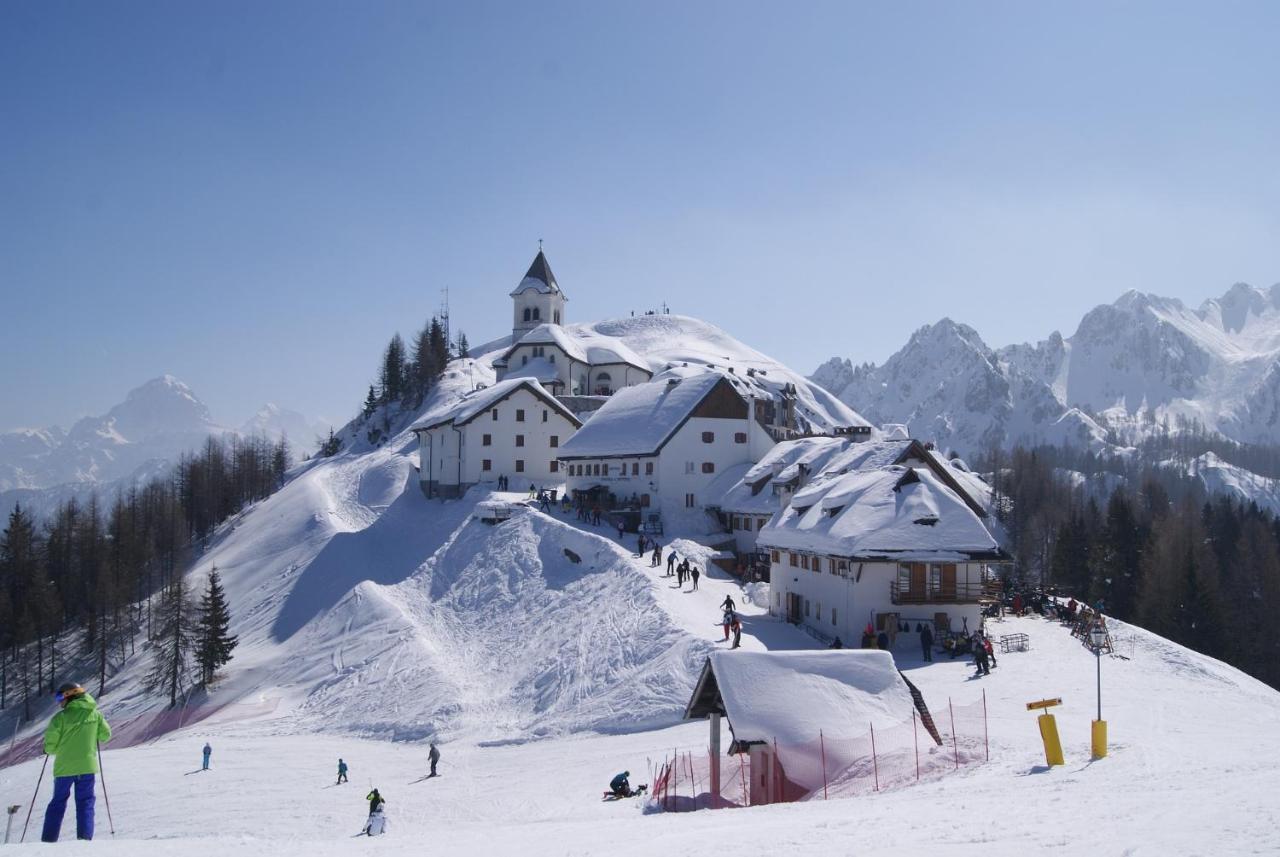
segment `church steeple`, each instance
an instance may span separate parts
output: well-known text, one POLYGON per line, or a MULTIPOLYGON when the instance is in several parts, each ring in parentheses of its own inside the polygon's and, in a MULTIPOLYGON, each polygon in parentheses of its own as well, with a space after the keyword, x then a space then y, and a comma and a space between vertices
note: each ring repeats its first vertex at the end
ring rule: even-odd
POLYGON ((560 288, 541 247, 524 277, 510 295, 513 300, 513 337, 516 341, 525 334, 541 324, 549 323, 558 325, 563 323, 565 305, 567 298, 560 288))

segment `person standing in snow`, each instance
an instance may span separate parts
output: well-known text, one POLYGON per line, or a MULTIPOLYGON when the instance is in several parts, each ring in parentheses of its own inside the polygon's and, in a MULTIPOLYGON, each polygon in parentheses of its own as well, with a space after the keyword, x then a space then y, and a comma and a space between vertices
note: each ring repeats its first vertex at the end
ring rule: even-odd
POLYGON ((644 535, 640 534, 638 537, 638 547, 637 558, 643 558, 646 551, 647 541, 644 535))
POLYGON ((691 570, 692 582, 692 590, 697 591, 699 582, 700 572, 698 567, 694 566, 691 570))
POLYGON ((44 753, 55 757, 53 796, 46 811, 41 838, 43 842, 57 842, 68 800, 75 789, 77 839, 92 840, 94 831, 95 783, 99 771, 97 752, 100 745, 111 740, 111 730, 92 697, 81 687, 73 683, 61 685, 56 698, 62 707, 52 718, 44 734, 44 753))
POLYGON ((209 770, 210 761, 212 750, 211 746, 207 741, 202 750, 202 770, 205 771, 209 770))
POLYGON ((621 519, 617 523, 618 538, 620 542, 624 540, 625 530, 624 523, 621 519))
POLYGON ((348 774, 348 766, 342 758, 339 758, 338 763, 338 771, 336 784, 340 784, 348 782, 347 772, 348 774))
POLYGON ((742 626, 740 618, 735 613, 734 616, 731 628, 733 635, 733 642, 730 649, 736 649, 740 647, 741 640, 742 626))
POLYGON ((379 835, 385 832, 386 828, 385 813, 385 801, 375 787, 366 797, 370 806, 368 819, 365 827, 362 832, 368 836, 379 835))
POLYGON ((735 610, 736 606, 735 603, 730 595, 726 595, 726 597, 719 607, 724 610, 731 611, 735 610))
POLYGON ((728 641, 729 639, 731 626, 734 620, 734 611, 731 609, 725 609, 723 613, 722 620, 723 631, 724 633, 723 641, 728 641))
POLYGON ((440 758, 440 752, 433 741, 430 745, 429 753, 430 771, 429 776, 433 777, 437 776, 437 765, 440 758))
POLYGON ((976 672, 977 676, 989 675, 990 671, 989 659, 985 648, 982 642, 980 632, 976 631, 971 639, 973 653, 975 658, 976 672))
POLYGON ((922 629, 920 635, 920 640, 922 647, 923 660, 926 662, 932 662, 932 650, 934 639, 930 625, 926 623, 922 625, 922 629))
POLYGON ((662 559, 661 552, 662 550, 660 545, 655 540, 651 560, 651 567, 660 567, 662 559))
POLYGON ((671 551, 668 556, 667 561, 667 571, 666 576, 668 577, 672 576, 677 558, 677 554, 673 551, 671 551))

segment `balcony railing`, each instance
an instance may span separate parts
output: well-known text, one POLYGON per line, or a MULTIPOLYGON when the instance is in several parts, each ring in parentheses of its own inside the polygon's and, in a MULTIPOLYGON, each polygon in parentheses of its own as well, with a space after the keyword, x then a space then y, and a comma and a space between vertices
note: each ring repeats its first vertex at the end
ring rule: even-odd
POLYGON ((918 584, 914 586, 904 581, 896 580, 891 583, 891 601, 895 604, 977 604, 998 600, 999 585, 998 581, 958 581, 951 583, 934 581, 922 586, 918 584))

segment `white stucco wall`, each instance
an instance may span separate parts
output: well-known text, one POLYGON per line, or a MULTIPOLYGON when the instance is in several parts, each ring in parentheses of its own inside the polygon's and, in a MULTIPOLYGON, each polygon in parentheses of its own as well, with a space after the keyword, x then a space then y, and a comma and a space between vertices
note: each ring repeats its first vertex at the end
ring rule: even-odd
MULTIPOLYGON (((979 628, 980 608, 977 604, 936 603, 912 604, 893 604, 890 588, 898 572, 897 563, 851 563, 847 575, 831 574, 827 557, 820 557, 820 571, 813 570, 813 555, 808 569, 790 565, 790 551, 779 551, 779 561, 771 563, 770 610, 773 615, 786 619, 788 593, 797 593, 807 605, 801 604, 801 622, 828 637, 840 636, 846 647, 858 647, 866 624, 874 621, 877 613, 896 613, 911 627, 908 634, 898 634, 893 648, 917 657, 920 650, 919 637, 915 630, 918 622, 933 620, 936 613, 947 613, 953 630, 962 629, 966 619, 969 632, 979 628), (859 564, 863 568, 858 580, 859 564), (834 624, 831 610, 835 608, 834 624)), ((957 584, 980 581, 983 571, 981 563, 959 563, 957 567, 957 584)))
POLYGON ((528 289, 513 297, 513 333, 519 336, 544 323, 553 323, 562 324, 566 323, 565 312, 565 300, 559 292, 545 294, 535 289, 528 289), (524 321, 524 312, 526 308, 532 309, 538 308, 540 318, 524 321), (554 315, 559 311, 559 321, 554 315))
POLYGON ((558 445, 566 442, 576 431, 576 426, 558 411, 527 390, 522 388, 456 431, 451 424, 418 434, 430 442, 419 446, 420 480, 424 483, 437 482, 441 488, 473 485, 482 482, 495 482, 499 476, 508 476, 512 490, 526 490, 530 484, 544 488, 559 486, 563 482, 562 473, 551 468, 557 459, 558 445), (524 461, 524 472, 516 471, 517 461, 524 461), (524 421, 517 421, 518 410, 524 410, 524 421), (492 466, 486 471, 482 465, 487 458, 492 466), (523 446, 516 446, 517 435, 523 438, 523 446), (490 445, 483 444, 485 434, 490 435, 490 445), (553 437, 557 439, 557 447, 550 445, 553 437), (495 420, 491 412, 495 410, 499 417, 495 420))

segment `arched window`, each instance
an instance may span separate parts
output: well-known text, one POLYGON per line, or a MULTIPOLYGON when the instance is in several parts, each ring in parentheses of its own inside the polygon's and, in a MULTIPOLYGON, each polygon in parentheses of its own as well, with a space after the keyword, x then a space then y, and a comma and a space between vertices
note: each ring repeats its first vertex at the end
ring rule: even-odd
POLYGON ((532 309, 532 316, 533 320, 540 320, 540 309, 536 307, 532 309))
POLYGON ((532 316, 532 312, 530 308, 526 307, 523 313, 523 320, 527 322, 531 320, 532 316))
POLYGON ((554 323, 558 325, 561 321, 560 313, 557 309, 554 313, 554 323))
POLYGON ((606 372, 600 372, 597 376, 597 380, 600 382, 611 382, 611 375, 606 372))

